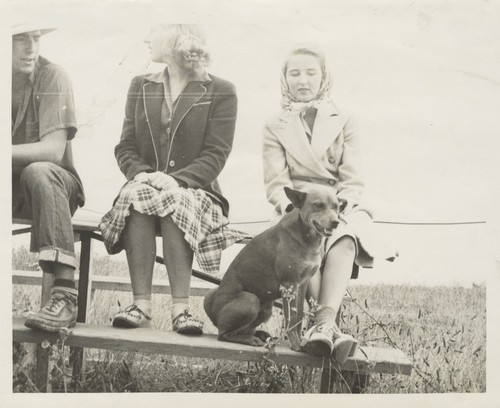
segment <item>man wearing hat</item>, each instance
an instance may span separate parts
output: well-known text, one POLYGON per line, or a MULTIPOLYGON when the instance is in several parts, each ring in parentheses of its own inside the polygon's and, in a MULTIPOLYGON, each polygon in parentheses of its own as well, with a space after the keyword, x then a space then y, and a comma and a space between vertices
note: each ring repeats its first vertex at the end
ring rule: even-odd
POLYGON ((39 264, 44 272, 54 274, 54 283, 49 300, 38 312, 30 315, 25 322, 27 327, 56 332, 62 327, 71 327, 76 323, 77 309, 77 292, 74 280, 74 274, 77 263, 75 255, 71 218, 78 206, 84 205, 84 194, 82 184, 73 164, 71 142, 77 131, 74 102, 71 84, 63 69, 39 55, 41 37, 55 29, 34 24, 25 23, 13 27, 12 38, 12 205, 13 217, 32 218, 31 251, 39 253, 39 264))

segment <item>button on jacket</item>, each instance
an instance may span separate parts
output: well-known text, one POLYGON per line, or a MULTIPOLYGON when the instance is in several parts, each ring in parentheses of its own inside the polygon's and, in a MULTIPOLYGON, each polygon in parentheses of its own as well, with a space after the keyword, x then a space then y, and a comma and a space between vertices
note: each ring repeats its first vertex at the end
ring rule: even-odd
POLYGON ((179 96, 171 115, 168 133, 170 138, 167 148, 160 149, 162 133, 161 124, 161 109, 165 94, 163 80, 168 71, 139 76, 132 80, 127 99, 125 117, 120 142, 115 148, 115 154, 119 167, 129 181, 140 172, 162 171, 174 177, 182 187, 202 189, 222 205, 224 215, 228 216, 229 204, 222 194, 217 178, 224 166, 232 148, 237 111, 237 99, 234 87, 230 82, 210 75, 190 81, 179 96))

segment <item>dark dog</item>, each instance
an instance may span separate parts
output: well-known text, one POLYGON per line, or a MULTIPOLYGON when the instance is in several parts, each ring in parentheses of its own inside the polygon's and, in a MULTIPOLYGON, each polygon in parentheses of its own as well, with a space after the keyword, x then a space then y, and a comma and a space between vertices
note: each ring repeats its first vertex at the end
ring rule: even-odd
POLYGON ((298 351, 300 342, 301 323, 305 293, 309 280, 320 267, 323 256, 323 245, 325 237, 330 236, 339 223, 339 202, 329 189, 322 187, 315 187, 303 192, 284 187, 286 194, 295 208, 281 219, 279 223, 258 235, 242 249, 229 267, 219 287, 208 294, 204 301, 205 311, 213 323, 219 330, 218 340, 247 344, 257 346, 262 346, 268 334, 260 331, 256 332, 256 327, 265 322, 271 317, 273 301, 283 295, 284 316, 287 321, 287 327, 293 328, 289 333, 291 348, 298 351), (284 293, 288 291, 295 295, 291 302, 284 293))

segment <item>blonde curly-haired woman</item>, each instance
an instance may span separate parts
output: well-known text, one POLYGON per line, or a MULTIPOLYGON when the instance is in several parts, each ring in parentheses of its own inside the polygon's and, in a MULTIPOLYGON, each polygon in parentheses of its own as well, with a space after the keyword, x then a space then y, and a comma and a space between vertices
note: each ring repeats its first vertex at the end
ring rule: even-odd
POLYGON ((232 147, 237 110, 237 99, 234 87, 230 82, 208 74, 206 68, 209 60, 205 37, 200 27, 196 25, 170 24, 155 26, 145 41, 150 50, 152 62, 166 63, 166 68, 160 73, 137 76, 132 80, 127 99, 125 117, 120 141, 114 150, 119 167, 128 181, 122 188, 111 209, 103 218, 100 225, 108 252, 116 253, 125 248, 133 292, 133 303, 120 311, 114 316, 113 325, 123 327, 142 327, 152 325, 152 279, 156 253, 156 236, 161 235, 163 242, 163 253, 172 292, 172 320, 173 330, 183 334, 202 334, 202 322, 192 315, 189 305, 189 296, 193 254, 197 254, 199 265, 207 272, 217 272, 221 250, 241 238, 239 234, 226 228, 229 206, 220 189, 217 178, 224 166, 232 147))

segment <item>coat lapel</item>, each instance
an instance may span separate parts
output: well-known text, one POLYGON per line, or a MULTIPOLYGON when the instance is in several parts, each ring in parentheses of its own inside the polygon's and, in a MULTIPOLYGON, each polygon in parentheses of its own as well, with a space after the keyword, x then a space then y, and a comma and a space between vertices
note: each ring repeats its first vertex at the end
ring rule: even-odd
POLYGON ((294 157, 296 161, 300 163, 304 167, 308 169, 314 174, 325 177, 329 177, 331 176, 314 154, 311 146, 308 141, 302 123, 298 114, 287 112, 280 117, 281 121, 272 127, 272 129, 278 139, 290 155, 294 157))
POLYGON ((159 147, 160 129, 160 118, 162 102, 164 95, 163 83, 153 82, 146 82, 143 87, 144 108, 145 110, 146 119, 151 130, 155 145, 159 147))
POLYGON ((311 144, 311 148, 314 155, 318 160, 321 160, 327 150, 337 138, 346 122, 347 118, 345 115, 340 114, 334 105, 330 103, 326 104, 322 104, 318 106, 318 111, 314 125, 311 144))
POLYGON ((176 105, 173 110, 172 127, 174 134, 178 126, 184 117, 194 104, 198 102, 205 94, 207 90, 203 83, 199 81, 190 81, 186 86, 180 95, 176 105))

